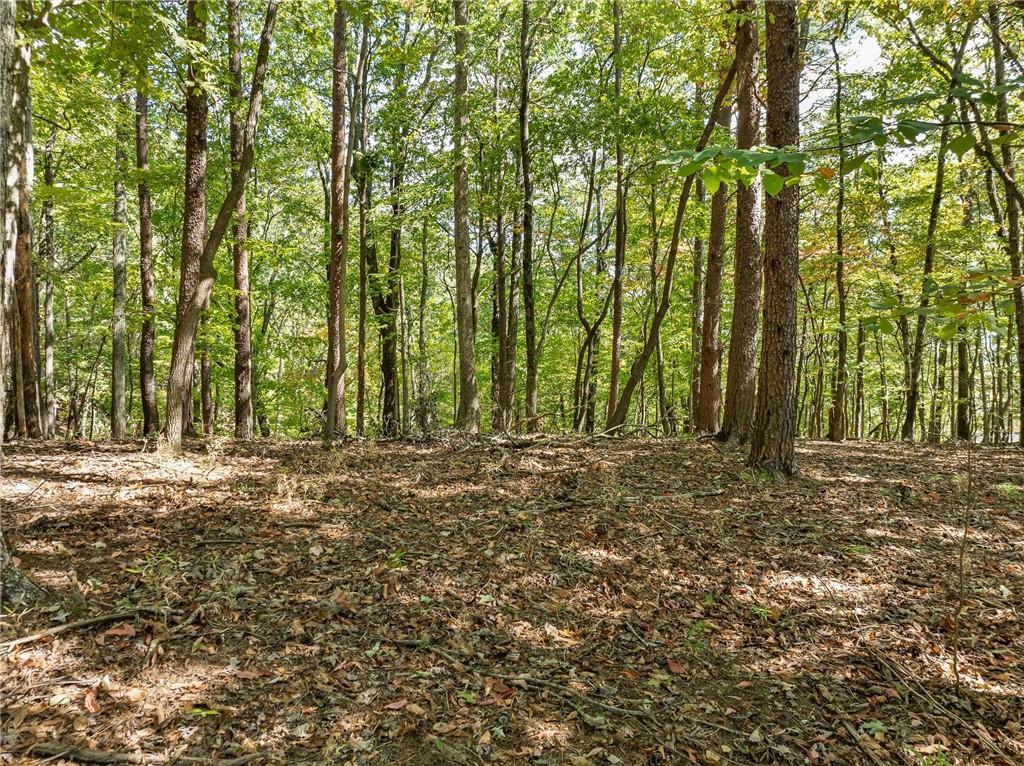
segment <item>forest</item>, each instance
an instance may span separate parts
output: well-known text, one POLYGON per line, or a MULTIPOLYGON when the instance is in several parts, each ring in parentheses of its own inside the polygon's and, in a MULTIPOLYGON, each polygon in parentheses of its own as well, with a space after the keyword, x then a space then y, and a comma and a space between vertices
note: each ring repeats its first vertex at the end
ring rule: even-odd
POLYGON ((1024 564, 1024 281, 1017 155, 1024 150, 1024 3, 1019 0, 0 0, 0 622, 0 763, 271 764, 903 764, 933 766, 1024 763, 1024 564))

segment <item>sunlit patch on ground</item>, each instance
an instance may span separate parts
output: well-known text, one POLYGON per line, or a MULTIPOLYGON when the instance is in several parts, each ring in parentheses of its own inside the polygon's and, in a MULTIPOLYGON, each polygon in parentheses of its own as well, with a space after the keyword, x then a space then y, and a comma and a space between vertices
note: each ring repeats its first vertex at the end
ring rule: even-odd
POLYGON ((159 758, 245 759, 268 764, 500 763, 547 764, 693 762, 825 764, 924 763, 931 755, 966 764, 1024 762, 1024 667, 1021 622, 1024 457, 1017 450, 978 449, 972 513, 964 515, 965 450, 896 445, 800 443, 801 476, 783 485, 744 470, 744 454, 708 442, 612 440, 545 439, 523 443, 352 444, 330 452, 318 444, 216 444, 209 453, 175 457, 125 446, 11 448, 0 485, 5 527, 27 571, 54 591, 51 606, 5 616, 0 641, 85 617, 127 614, 0 651, 4 757, 11 763, 48 764, 75 748, 159 758), (961 619, 958 550, 965 517, 969 526, 961 619))

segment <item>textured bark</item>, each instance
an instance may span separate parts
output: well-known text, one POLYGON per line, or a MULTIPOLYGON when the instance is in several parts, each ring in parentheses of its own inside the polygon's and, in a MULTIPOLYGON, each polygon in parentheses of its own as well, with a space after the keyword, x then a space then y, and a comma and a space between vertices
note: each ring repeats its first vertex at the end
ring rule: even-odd
POLYGON ((346 357, 345 330, 345 285, 347 262, 347 195, 348 183, 346 109, 348 70, 347 72, 347 16, 344 0, 335 0, 333 36, 332 85, 331 171, 330 178, 330 243, 327 378, 328 385, 327 400, 326 438, 333 439, 346 434, 346 423, 344 402, 346 357))
POLYGON ((138 191, 140 258, 139 265, 140 273, 142 322, 140 338, 139 374, 143 415, 143 435, 154 436, 159 430, 159 417, 157 403, 154 364, 155 328, 155 285, 152 216, 152 201, 148 185, 149 158, 148 125, 148 97, 141 87, 136 93, 135 117, 136 165, 138 176, 138 191))
MULTIPOLYGON (((795 419, 796 306, 799 271, 799 186, 787 186, 766 201, 765 228, 763 339, 750 462, 755 467, 786 475, 794 473, 795 419)), ((800 39, 796 4, 783 0, 770 0, 766 4, 767 13, 766 32, 767 104, 766 139, 770 146, 795 146, 799 144, 800 39)), ((787 177, 788 169, 784 165, 774 168, 776 173, 787 177)))
MULTIPOLYGON (((539 353, 536 328, 535 292, 533 278, 534 222, 534 199, 532 167, 532 152, 530 142, 530 63, 531 43, 530 18, 531 0, 523 0, 520 36, 519 140, 523 198, 522 221, 522 271, 525 351, 526 355, 526 429, 533 432, 539 428, 539 383, 538 379, 539 353)), ((515 289, 510 285, 506 318, 503 381, 506 389, 502 392, 504 404, 510 411, 514 402, 516 325, 515 289)), ((513 264, 511 279, 514 285, 515 269, 513 264)))
MULTIPOLYGON (((115 166, 112 255, 113 290, 111 328, 111 342, 112 360, 110 429, 112 440, 125 439, 127 418, 126 407, 126 286, 127 279, 126 254, 127 201, 124 178, 127 173, 127 155, 125 150, 126 136, 120 120, 115 133, 115 166)), ((127 110, 127 98, 120 98, 123 105, 127 110)))
MULTIPOLYGON (((356 430, 358 436, 365 436, 366 360, 366 338, 368 287, 367 261, 368 245, 368 215, 370 200, 369 167, 361 160, 358 166, 353 166, 357 181, 359 245, 359 289, 357 359, 356 430)), ((358 68, 354 92, 354 107, 358 112, 358 129, 355 133, 355 145, 353 154, 364 152, 368 138, 368 103, 369 21, 363 20, 358 68)))
MULTIPOLYGON (((174 341, 167 387, 167 439, 172 448, 180 446, 184 421, 184 408, 188 401, 188 387, 196 333, 202 311, 208 303, 214 280, 214 257, 222 241, 251 169, 270 46, 278 8, 276 0, 268 2, 253 75, 243 142, 243 153, 238 174, 225 197, 209 232, 205 237, 205 195, 197 192, 205 192, 207 97, 199 86, 189 85, 186 96, 186 114, 185 213, 183 227, 182 256, 174 341)), ((187 14, 188 36, 193 39, 205 41, 205 24, 196 6, 204 0, 189 0, 187 14)), ((196 60, 189 62, 189 83, 196 82, 196 60)))
MULTIPOLYGON (((12 307, 11 302, 13 275, 17 198, 17 166, 9 147, 11 140, 9 133, 13 105, 11 71, 15 50, 15 8, 14 3, 0 3, 0 74, 0 135, 0 172, 4 173, 0 187, 0 214, 2 221, 0 232, 0 308, 0 451, 7 434, 6 418, 8 383, 11 371, 10 336, 9 328, 12 307)), ((5 543, 0 539, 0 556, 6 555, 5 543)))
POLYGON ((456 316, 458 347, 459 386, 456 427, 472 433, 478 432, 480 424, 480 405, 477 387, 475 352, 474 290, 469 236, 468 181, 466 150, 468 72, 467 50, 468 0, 453 0, 454 10, 456 60, 454 82, 454 148, 455 158, 454 181, 454 212, 456 291, 456 316))
POLYGON ((834 108, 836 132, 839 137, 839 165, 837 181, 838 191, 835 222, 836 254, 835 277, 837 292, 839 326, 836 337, 836 371, 829 417, 829 440, 842 442, 847 436, 847 423, 846 410, 848 379, 847 360, 848 343, 847 320, 847 288, 845 280, 844 214, 845 210, 845 173, 844 169, 845 153, 842 138, 842 109, 843 85, 837 41, 835 37, 831 40, 836 80, 836 92, 834 108))
MULTIPOLYGON (((694 237, 692 248, 692 273, 691 296, 690 383, 688 409, 689 422, 688 427, 691 431, 696 429, 696 412, 699 402, 701 361, 703 328, 704 275, 705 271, 704 256, 704 237, 699 235, 694 237)), ((697 202, 703 206, 705 199, 703 182, 698 179, 696 194, 697 202)), ((652 198, 655 193, 652 188, 652 198)))
MULTIPOLYGON (((621 342, 623 311, 623 280, 625 265, 626 227, 626 196, 624 176, 624 158, 621 137, 622 126, 621 109, 622 84, 621 45, 621 8, 619 0, 613 0, 613 52, 616 119, 613 128, 616 135, 615 148, 615 241, 612 292, 612 321, 607 426, 611 429, 619 392, 619 380, 621 361, 621 342)), ((655 333, 658 328, 651 328, 655 333)))
MULTIPOLYGON (((722 302, 721 294, 726 238, 726 225, 729 191, 723 183, 712 196, 707 265, 704 283, 702 331, 700 365, 700 382, 697 408, 694 421, 695 430, 700 433, 713 433, 718 430, 721 402, 720 364, 722 353, 720 329, 722 302)), ((719 114, 718 121, 727 131, 731 121, 731 108, 724 105, 719 114)))
POLYGON ((967 441, 973 439, 970 414, 972 379, 969 361, 968 344, 965 328, 961 326, 956 345, 957 366, 956 383, 955 431, 955 439, 967 441))
MULTIPOLYGON (((246 196, 244 187, 235 208, 232 226, 232 257, 234 284, 234 432, 237 439, 248 440, 253 437, 254 420, 250 282, 248 253, 246 246, 248 223, 246 212, 246 196)), ((240 0, 228 0, 228 42, 230 78, 229 93, 231 104, 229 123, 232 183, 236 183, 244 149, 242 87, 242 58, 240 0)))
MULTIPOLYGON (((46 268, 43 288, 44 306, 43 373, 41 395, 42 411, 41 415, 42 427, 45 438, 51 438, 55 435, 57 408, 55 385, 54 333, 55 329, 54 304, 54 285, 53 276, 55 263, 54 222, 53 200, 49 197, 43 201, 40 219, 41 232, 39 247, 39 257, 46 268)), ((51 126, 50 136, 44 148, 44 183, 51 189, 55 183, 53 156, 57 133, 56 126, 51 126)))
POLYGON ((14 283, 17 312, 17 340, 20 380, 20 394, 23 414, 22 433, 30 438, 40 438, 42 434, 35 336, 36 308, 35 274, 32 263, 33 235, 33 222, 30 204, 33 193, 34 173, 34 159, 32 138, 30 78, 31 58, 31 44, 26 42, 16 48, 14 65, 12 71, 14 93, 11 118, 12 150, 16 152, 18 164, 18 186, 17 229, 14 268, 14 283))
MULTIPOLYGON (((755 398, 757 343, 762 280, 761 225, 761 184, 755 180, 750 186, 738 185, 736 195, 736 252, 734 262, 734 303, 731 323, 724 412, 720 438, 733 438, 744 443, 749 437, 753 419, 755 398)), ((737 5, 738 12, 745 14, 737 32, 737 148, 748 149, 759 142, 761 116, 757 90, 759 73, 758 34, 755 3, 751 0, 744 0, 737 5)))
MULTIPOLYGON (((1016 181, 1013 149, 1009 141, 1002 143, 1000 147, 1006 203, 1006 250, 1010 262, 1011 274, 1018 281, 1013 289, 1014 311, 1014 324, 1016 331, 1016 341, 1018 397, 1018 436, 1020 444, 1024 446, 1024 282, 1022 278, 1020 207, 1018 196, 1014 194, 1016 181)), ((995 82, 998 87, 1006 81, 1004 45, 1000 34, 1000 15, 998 2, 989 5, 989 23, 992 33, 992 40, 995 82)), ((996 114, 997 122, 1008 122, 1008 104, 1006 92, 998 95, 996 114)))
MULTIPOLYGON (((864 323, 862 319, 858 319, 857 325, 856 348, 856 363, 854 403, 854 438, 859 439, 863 438, 864 434, 865 409, 864 370, 866 340, 864 323)), ((880 371, 880 376, 884 378, 884 368, 880 371)))

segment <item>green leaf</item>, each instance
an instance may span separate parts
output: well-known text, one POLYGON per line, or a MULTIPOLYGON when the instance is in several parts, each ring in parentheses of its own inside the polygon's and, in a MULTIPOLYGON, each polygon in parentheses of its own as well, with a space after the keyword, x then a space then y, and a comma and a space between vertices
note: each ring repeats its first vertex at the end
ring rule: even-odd
POLYGON ((975 145, 975 141, 973 135, 965 133, 951 140, 948 145, 950 150, 954 152, 958 158, 962 158, 964 154, 973 149, 975 145))
POLYGON ((844 161, 842 165, 842 170, 844 174, 848 174, 860 168, 869 157, 869 153, 862 153, 864 154, 857 155, 844 161))
POLYGON ((772 171, 766 171, 763 175, 763 182, 766 193, 772 197, 776 196, 784 187, 786 179, 772 171))

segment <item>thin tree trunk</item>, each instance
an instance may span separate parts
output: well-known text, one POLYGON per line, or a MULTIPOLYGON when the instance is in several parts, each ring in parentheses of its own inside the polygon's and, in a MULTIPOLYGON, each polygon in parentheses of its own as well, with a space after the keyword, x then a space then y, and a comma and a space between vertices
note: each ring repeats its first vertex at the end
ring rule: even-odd
MULTIPOLYGON (((693 174, 686 176, 680 195, 673 226, 673 233, 665 265, 661 296, 646 341, 630 368, 630 373, 623 387, 614 411, 607 424, 608 431, 620 429, 625 422, 633 392, 639 384, 660 336, 660 328, 671 303, 674 267, 678 256, 682 225, 694 180, 693 174)), ((709 117, 695 148, 699 152, 705 147, 712 133, 717 117, 734 78, 736 67, 735 62, 729 69, 716 94, 709 117)))
POLYGON ((466 149, 468 72, 467 49, 467 29, 469 21, 468 0, 453 0, 455 29, 454 126, 454 151, 455 155, 454 190, 455 263, 456 279, 456 318, 458 345, 459 376, 458 407, 455 426, 472 433, 479 432, 480 423, 480 404, 478 395, 475 357, 474 294, 469 234, 468 184, 466 149))
MULTIPOLYGON (((0 232, 0 315, 0 455, 7 432, 7 403, 8 382, 11 372, 11 355, 9 326, 13 323, 11 298, 14 279, 15 234, 17 218, 17 166, 15 154, 11 149, 12 139, 10 132, 12 114, 19 105, 14 99, 15 94, 11 76, 0 76, 0 172, 4 173, 0 186, 0 214, 2 221, 0 232)), ((0 72, 8 74, 12 71, 15 55, 15 5, 11 3, 0 3, 0 72)), ((0 560, 0 589, 6 588, 6 579, 3 574, 18 571, 0 560)), ((0 527, 0 556, 7 556, 7 545, 0 527)))
POLYGON ((157 404, 154 365, 155 327, 155 285, 152 216, 152 201, 148 184, 149 160, 148 120, 148 98, 141 85, 136 92, 135 127, 138 204, 139 209, 140 273, 142 324, 141 328, 139 368, 144 436, 154 436, 159 430, 159 417, 157 404))
MULTIPOLYGON (((55 265, 54 223, 53 203, 52 198, 48 197, 43 201, 40 221, 41 225, 41 234, 39 248, 40 259, 45 267, 44 288, 44 357, 42 399, 42 427, 45 438, 52 438, 56 432, 57 406, 55 384, 54 353, 54 285, 53 274, 55 265)), ((57 135, 56 126, 51 126, 51 132, 44 150, 44 182, 48 188, 52 188, 55 182, 53 162, 53 153, 57 135)), ((6 386, 6 377, 0 377, 0 385, 6 386)))
MULTIPOLYGON (((521 169, 523 195, 522 222, 522 280, 526 361, 526 431, 538 430, 539 386, 538 374, 539 354, 536 329, 533 252, 534 244, 534 199, 530 137, 530 63, 531 43, 530 18, 531 0, 523 0, 520 36, 519 158, 521 169)), ((511 349, 507 350, 508 368, 505 373, 509 387, 508 404, 514 404, 515 327, 513 320, 515 313, 513 301, 514 288, 510 287, 509 306, 506 312, 507 329, 506 345, 511 344, 511 349)), ((513 268, 510 281, 514 284, 515 272, 513 268)))
MULTIPOLYGON (((112 363, 110 424, 112 440, 121 440, 125 438, 126 422, 126 299, 126 246, 127 202, 124 181, 127 159, 124 145, 126 141, 119 114, 118 125, 115 131, 115 167, 112 256, 113 284, 113 298, 111 328, 112 363)), ((127 108, 127 96, 117 101, 127 108)))
MULTIPOLYGON (((705 274, 704 253, 704 238, 700 234, 694 237, 692 248, 692 259, 693 273, 691 291, 690 381, 688 408, 689 426, 690 431, 696 431, 696 413, 700 398, 700 377, 704 315, 705 274)), ((703 181, 698 179, 696 193, 697 202, 702 206, 705 201, 703 181)), ((656 192, 652 185, 652 206, 654 202, 656 192)), ((701 100, 698 95, 697 102, 701 100)))
MULTIPOLYGON (((254 69, 243 143, 243 153, 238 174, 219 210, 208 235, 204 235, 206 221, 205 206, 206 133, 208 118, 207 96, 198 84, 197 60, 190 60, 186 104, 185 212, 183 225, 182 254, 175 331, 167 389, 167 440, 172 448, 180 447, 183 431, 185 405, 188 399, 188 385, 197 329, 202 311, 208 303, 214 280, 214 257, 222 241, 251 169, 270 45, 278 9, 277 0, 269 0, 254 69)), ((201 0, 189 0, 187 8, 188 38, 200 43, 206 42, 205 3, 201 0)))
MULTIPOLYGON (((718 431, 721 399, 720 372, 721 349, 720 326, 722 301, 721 296, 729 191, 723 183, 712 196, 707 268, 705 278, 698 406, 695 415, 695 430, 700 433, 713 433, 718 431)), ((724 104, 718 115, 718 124, 728 129, 731 121, 731 108, 724 104)), ((743 65, 741 59, 737 56, 737 70, 743 65)))
POLYGON ((864 364, 865 360, 865 329, 863 319, 858 319, 857 325, 855 386, 854 399, 854 438, 859 439, 864 438, 865 418, 864 364))
MULTIPOLYGON (((738 185, 736 196, 736 249, 734 269, 734 306, 731 324, 724 413, 720 438, 734 438, 744 443, 749 437, 754 415, 758 329, 762 278, 760 182, 755 180, 748 186, 738 185)), ((760 108, 758 98, 759 54, 755 3, 751 0, 743 0, 736 9, 744 15, 737 34, 737 148, 748 149, 758 143, 760 131, 760 108)))
MULTIPOLYGON (((842 89, 843 83, 836 36, 830 41, 833 54, 836 80, 835 111, 835 123, 838 139, 838 192, 835 222, 836 254, 835 277, 836 281, 839 325, 836 338, 836 372, 829 417, 829 440, 842 442, 847 436, 847 421, 846 412, 848 372, 847 363, 848 334, 846 326, 847 298, 847 288, 845 280, 844 214, 845 204, 845 153, 842 137, 842 89)), ((841 28, 846 26, 845 16, 841 28)))
MULTIPOLYGON (((234 286, 234 437, 242 441, 252 439, 254 425, 253 378, 249 258, 246 242, 248 231, 246 208, 246 195, 243 187, 234 211, 232 227, 232 255, 234 286)), ((230 78, 229 97, 231 101, 229 120, 232 183, 236 183, 244 149, 242 86, 242 48, 240 28, 240 0, 228 0, 228 42, 230 78)))
MULTIPOLYGON (((623 304, 623 283, 625 264, 626 230, 626 195, 624 177, 624 157, 621 136, 622 127, 621 110, 622 86, 621 39, 621 8, 619 0, 613 0, 613 39, 614 91, 616 118, 613 127, 616 136, 615 143, 615 240, 612 294, 612 327, 610 357, 610 373, 608 399, 608 427, 611 428, 619 393, 619 385, 623 304)), ((651 327, 652 335, 657 328, 651 327)))
MULTIPOLYGON (((1017 343, 1018 383, 1018 437, 1020 444, 1024 447, 1024 280, 1022 280, 1020 206, 1017 196, 1013 193, 1016 182, 1013 148, 1008 140, 1000 145, 1006 203, 1006 221, 1007 227, 1006 248, 1012 275, 1017 281, 1013 288, 1014 316, 1017 343)), ((998 2, 989 4, 989 23, 992 33, 992 41, 995 81, 997 88, 1005 85, 1005 50, 1000 34, 1000 12, 998 2)), ((1006 92, 1002 92, 997 96, 996 121, 1004 123, 1008 122, 1008 101, 1006 92)))
POLYGON ((956 346, 957 363, 955 421, 955 438, 964 441, 971 440, 973 437, 970 419, 970 407, 972 399, 971 390, 972 379, 969 367, 967 339, 965 329, 960 326, 956 346))
POLYGON ((347 16, 344 0, 335 0, 334 9, 332 84, 331 174, 330 183, 331 216, 330 244, 328 333, 328 397, 325 438, 329 440, 344 436, 346 432, 344 376, 346 365, 345 322, 345 285, 347 258, 347 194, 348 187, 346 110, 347 88, 347 16))
POLYGON ((21 432, 29 438, 41 438, 41 432, 38 373, 34 334, 35 316, 35 275, 32 266, 33 224, 30 206, 34 173, 34 162, 32 138, 30 77, 31 61, 31 43, 27 41, 17 46, 10 74, 13 84, 10 133, 9 160, 17 163, 16 227, 13 278, 16 312, 16 344, 17 356, 14 362, 20 379, 16 391, 22 413, 21 432))
MULTIPOLYGON (((356 174, 357 180, 359 242, 359 295, 358 318, 356 430, 358 436, 365 436, 366 364, 366 342, 368 283, 367 265, 368 237, 368 215, 370 200, 370 189, 369 166, 361 158, 356 174)), ((354 103, 359 112, 357 139, 359 153, 364 154, 368 139, 368 102, 369 20, 363 20, 358 68, 359 74, 356 80, 354 103)))
MULTIPOLYGON (((765 231, 765 284, 762 356, 758 379, 757 401, 750 460, 752 466, 784 474, 794 473, 795 433, 795 398, 796 310, 799 263, 798 235, 800 210, 798 186, 787 186, 767 201, 765 231)), ((770 146, 796 146, 799 142, 800 58, 800 37, 795 3, 773 2, 766 24, 767 109, 766 138, 770 146)), ((788 167, 781 165, 773 169, 778 175, 789 176, 788 167)))

